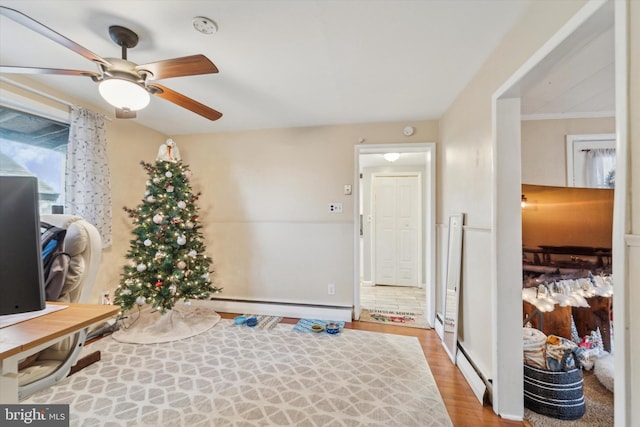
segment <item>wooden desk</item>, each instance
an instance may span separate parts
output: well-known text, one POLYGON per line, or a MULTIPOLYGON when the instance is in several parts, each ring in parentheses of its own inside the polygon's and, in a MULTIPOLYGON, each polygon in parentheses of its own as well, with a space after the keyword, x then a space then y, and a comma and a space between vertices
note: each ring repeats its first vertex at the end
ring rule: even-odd
POLYGON ((66 308, 0 329, 0 404, 18 403, 18 361, 74 334, 98 322, 108 319, 118 314, 120 307, 111 305, 60 303, 46 303, 69 306, 66 308))

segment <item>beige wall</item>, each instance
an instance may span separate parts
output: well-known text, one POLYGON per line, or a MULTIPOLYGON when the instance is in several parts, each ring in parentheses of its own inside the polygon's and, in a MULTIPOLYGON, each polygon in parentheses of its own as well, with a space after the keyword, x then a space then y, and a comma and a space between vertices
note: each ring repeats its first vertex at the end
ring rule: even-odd
POLYGON ((615 133, 615 117, 608 118, 532 120, 523 121, 521 130, 522 180, 524 184, 559 186, 567 186, 566 155, 566 135, 615 133))
POLYGON ((215 285, 225 288, 219 297, 258 301, 287 302, 351 307, 353 303, 354 248, 353 243, 355 202, 352 195, 343 195, 343 185, 354 184, 354 147, 362 137, 365 144, 421 142, 435 142, 438 137, 437 121, 411 122, 416 129, 414 136, 406 137, 401 133, 406 122, 313 127, 183 136, 173 138, 178 142, 184 161, 189 164, 194 174, 192 181, 194 188, 203 192, 199 202, 206 245, 213 259, 215 285), (339 202, 343 204, 343 214, 329 214, 328 203, 339 202), (336 284, 336 295, 327 295, 328 283, 336 284))
POLYGON ((629 320, 629 343, 628 350, 631 362, 631 372, 627 373, 631 389, 630 407, 631 417, 629 425, 640 425, 640 367, 637 362, 640 351, 640 285, 640 231, 640 1, 628 1, 630 12, 629 22, 630 28, 630 51, 629 55, 630 63, 629 71, 630 85, 629 95, 630 99, 629 140, 629 151, 630 161, 628 165, 630 173, 630 205, 629 218, 630 218, 628 259, 629 267, 629 272, 627 280, 630 285, 628 298, 629 320))

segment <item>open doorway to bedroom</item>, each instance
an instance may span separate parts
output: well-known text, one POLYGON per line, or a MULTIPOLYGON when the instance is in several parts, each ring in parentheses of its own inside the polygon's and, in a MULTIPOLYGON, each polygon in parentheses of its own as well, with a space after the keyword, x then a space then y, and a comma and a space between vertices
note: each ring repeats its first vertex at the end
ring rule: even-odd
POLYGON ((356 192, 357 196, 355 249, 355 315, 358 320, 429 329, 433 324, 434 280, 434 178, 435 144, 420 144, 400 145, 356 146, 356 192))
MULTIPOLYGON (((625 131, 627 120, 626 99, 627 94, 625 37, 624 26, 626 11, 624 3, 611 2, 593 2, 583 8, 494 94, 495 139, 494 146, 494 242, 493 257, 497 260, 494 270, 495 317, 493 403, 494 411, 500 414, 523 413, 523 400, 526 407, 525 416, 534 426, 538 423, 529 419, 531 409, 527 404, 527 362, 525 366, 524 385, 513 378, 523 378, 523 359, 513 357, 523 351, 521 338, 522 324, 540 316, 528 316, 522 300, 528 298, 525 290, 515 289, 510 285, 522 278, 523 257, 528 270, 537 270, 543 262, 552 262, 552 274, 581 271, 586 267, 600 271, 588 278, 596 287, 607 286, 605 275, 613 272, 613 277, 623 277, 624 260, 614 256, 623 252, 624 243, 621 232, 624 223, 625 177, 615 181, 615 190, 592 190, 612 192, 605 197, 609 216, 606 227, 609 245, 581 243, 527 246, 532 237, 529 223, 542 209, 552 205, 555 211, 566 208, 571 204, 568 200, 543 202, 542 192, 552 195, 558 192, 576 192, 583 189, 568 188, 573 168, 567 168, 564 148, 571 132, 602 134, 614 131, 618 136, 617 165, 625 165, 626 147, 625 131), (564 114, 566 121, 561 123, 564 134, 560 139, 559 156, 541 149, 541 136, 549 137, 548 128, 557 126, 558 122, 550 123, 551 117, 530 112, 532 105, 541 101, 532 94, 538 88, 548 91, 556 83, 562 69, 576 69, 565 64, 578 56, 578 51, 590 43, 606 45, 610 58, 608 63, 593 63, 593 73, 609 75, 610 109, 597 115, 591 114, 584 124, 590 129, 573 129, 577 119, 564 114), (541 122, 533 124, 532 120, 546 120, 546 130, 539 133, 534 144, 525 142, 532 127, 541 127, 541 122), (608 121, 612 122, 603 128, 593 129, 597 121, 608 121), (530 148, 534 147, 550 161, 543 162, 530 148), (509 249, 524 245, 522 254, 509 249), (514 164, 513 158, 522 158, 522 163, 514 164), (550 163, 559 162, 557 169, 550 163)), ((615 348, 615 407, 603 423, 613 425, 614 411, 616 424, 626 425, 628 396, 624 389, 629 361, 624 358, 626 342, 618 335, 608 342, 615 348)), ((615 316, 625 316, 625 306, 620 303, 628 290, 623 280, 612 283, 615 316)), ((571 306, 550 303, 549 312, 567 312, 567 335, 572 339, 571 316, 576 317, 571 306)), ((569 299, 574 288, 557 277, 551 279, 551 287, 560 286, 569 299)), ((555 213, 563 221, 585 222, 573 214, 555 213)), ((545 289, 536 286, 533 291, 535 300, 545 296, 545 289)), ((591 208, 583 203, 583 208, 595 213, 594 195, 590 195, 591 208)), ((569 227, 560 227, 554 234, 569 233, 569 227)), ((605 329, 609 319, 608 310, 601 324, 605 329)), ((583 76, 591 71, 584 65, 579 73, 583 76)), ((582 93, 582 99, 588 100, 594 94, 582 93)), ((564 102, 563 109, 577 104, 564 102)), ((568 279, 577 282, 586 278, 580 277, 568 279)), ((605 301, 606 310, 611 309, 611 303, 605 301)), ((601 418, 604 412, 601 408, 596 415, 601 418)), ((592 79, 588 85, 592 88, 596 85, 592 79)), ((594 302, 589 309, 591 315, 594 310, 594 302)), ((554 94, 562 95, 557 86, 554 94)), ((621 178, 610 173, 608 178, 621 178)), ((586 234, 595 232, 591 228, 586 234)))

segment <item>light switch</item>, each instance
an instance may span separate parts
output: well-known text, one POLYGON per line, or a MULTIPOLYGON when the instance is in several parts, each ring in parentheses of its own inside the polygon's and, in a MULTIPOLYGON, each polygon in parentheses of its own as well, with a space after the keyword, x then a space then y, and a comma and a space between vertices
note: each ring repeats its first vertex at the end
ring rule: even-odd
POLYGON ((344 186, 344 195, 351 195, 352 193, 352 186, 349 184, 345 185, 344 186))

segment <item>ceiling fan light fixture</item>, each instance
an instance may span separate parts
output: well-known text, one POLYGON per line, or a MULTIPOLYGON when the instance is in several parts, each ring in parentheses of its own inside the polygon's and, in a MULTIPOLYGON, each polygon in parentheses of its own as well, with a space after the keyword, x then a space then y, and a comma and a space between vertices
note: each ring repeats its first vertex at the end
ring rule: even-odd
POLYGON ((150 101, 150 95, 144 88, 137 84, 127 80, 116 78, 110 78, 99 83, 99 93, 108 103, 117 108, 132 111, 140 110, 146 107, 150 101))
POLYGON ((400 155, 400 153, 394 152, 389 152, 391 153, 386 153, 383 155, 384 159, 390 162, 394 162, 399 159, 400 155))

